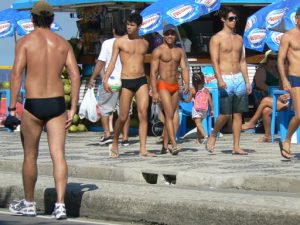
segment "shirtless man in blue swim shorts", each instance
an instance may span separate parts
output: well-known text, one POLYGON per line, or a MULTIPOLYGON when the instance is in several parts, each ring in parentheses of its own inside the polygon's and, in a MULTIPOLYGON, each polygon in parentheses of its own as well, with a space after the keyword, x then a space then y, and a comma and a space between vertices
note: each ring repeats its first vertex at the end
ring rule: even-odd
POLYGON ((25 88, 26 90, 26 100, 21 120, 21 136, 24 152, 24 157, 22 173, 25 198, 23 200, 11 203, 9 207, 10 211, 14 214, 28 216, 36 216, 36 205, 34 201, 34 191, 37 178, 37 162, 39 143, 44 125, 47 129, 47 135, 51 158, 53 162, 53 171, 55 184, 57 195, 57 199, 52 216, 58 219, 66 219, 66 211, 64 201, 68 175, 68 170, 65 158, 65 143, 66 131, 71 124, 74 115, 77 109, 80 81, 80 77, 76 60, 72 48, 67 41, 58 35, 53 33, 50 29, 54 16, 52 7, 46 1, 38 1, 32 9, 32 19, 34 26, 34 31, 18 40, 15 50, 15 59, 11 75, 11 98, 9 110, 11 116, 15 116, 15 108, 18 94, 20 90, 22 79, 22 74, 25 68, 26 72, 25 88), (64 90, 61 78, 61 73, 65 65, 71 79, 71 95, 72 99, 70 111, 67 114, 64 97, 64 90))
POLYGON ((233 117, 233 123, 232 127, 233 133, 233 145, 232 154, 247 155, 245 151, 240 148, 240 138, 242 123, 242 113, 248 111, 248 94, 250 94, 251 90, 247 72, 247 67, 243 45, 243 41, 242 37, 234 32, 238 19, 237 12, 232 7, 224 7, 220 12, 221 21, 223 22, 223 29, 212 37, 210 43, 210 52, 212 63, 218 83, 220 95, 220 115, 218 118, 211 136, 207 144, 206 148, 209 152, 213 152, 214 150, 217 134, 220 130, 223 127, 230 117, 233 117))
POLYGON ((283 157, 289 159, 292 157, 290 149, 291 140, 292 136, 300 124, 300 69, 299 65, 300 61, 300 44, 299 40, 300 34, 300 6, 296 12, 295 19, 296 23, 296 27, 286 32, 282 37, 280 44, 278 59, 278 67, 284 90, 288 91, 293 101, 294 108, 295 112, 295 116, 291 120, 289 124, 288 131, 284 142, 279 142, 280 152, 283 157), (285 67, 285 63, 286 59, 288 62, 288 74, 286 74, 285 67))

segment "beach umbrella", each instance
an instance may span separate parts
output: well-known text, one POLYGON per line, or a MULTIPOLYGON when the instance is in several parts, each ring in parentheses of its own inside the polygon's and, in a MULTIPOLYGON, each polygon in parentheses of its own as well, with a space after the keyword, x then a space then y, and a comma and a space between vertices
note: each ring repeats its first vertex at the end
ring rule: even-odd
POLYGON ((262 52, 267 44, 270 49, 278 52, 281 38, 285 31, 292 29, 296 25, 295 20, 295 14, 298 7, 300 7, 300 0, 279 0, 261 9, 247 19, 247 21, 244 33, 244 43, 245 47, 251 49, 262 52))
MULTIPOLYGON (((5 9, 7 10, 0 11, 0 38, 15 36, 16 38, 16 32, 19 36, 23 36, 29 33, 34 30, 34 27, 32 22, 31 21, 31 12, 29 11, 19 11, 12 9, 5 9)), ((53 31, 57 31, 61 30, 61 27, 55 22, 51 24, 51 30, 53 31)))
POLYGON ((143 22, 139 34, 142 35, 155 32, 163 29, 163 24, 172 24, 176 26, 196 19, 203 15, 209 14, 210 12, 218 10, 220 7, 220 0, 184 0, 186 1, 178 0, 158 0, 158 1, 150 5, 141 12, 141 16, 143 17, 143 22))

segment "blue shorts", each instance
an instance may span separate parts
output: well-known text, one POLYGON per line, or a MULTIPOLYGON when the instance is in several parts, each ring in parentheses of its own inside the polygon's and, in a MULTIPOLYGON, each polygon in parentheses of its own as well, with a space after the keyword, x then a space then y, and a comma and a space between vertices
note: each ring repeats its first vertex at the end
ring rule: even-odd
POLYGON ((219 89, 220 101, 220 113, 226 115, 236 113, 240 113, 247 112, 248 110, 248 95, 244 78, 241 72, 238 72, 240 73, 229 75, 222 75, 222 80, 226 83, 227 87, 228 88, 221 88, 219 89))
POLYGON ((289 81, 291 85, 292 88, 296 87, 300 87, 300 76, 289 75, 289 81))

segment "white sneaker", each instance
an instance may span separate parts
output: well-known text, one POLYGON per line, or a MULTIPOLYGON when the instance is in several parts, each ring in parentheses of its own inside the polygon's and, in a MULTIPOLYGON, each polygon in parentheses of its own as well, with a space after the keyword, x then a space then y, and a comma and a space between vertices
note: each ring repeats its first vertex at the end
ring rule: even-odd
POLYGON ((55 208, 52 214, 52 217, 58 219, 56 220, 67 219, 66 211, 65 206, 65 204, 61 203, 56 203, 55 206, 55 208))
POLYGON ((36 216, 36 203, 34 202, 29 204, 25 204, 25 199, 23 199, 19 201, 14 201, 9 205, 9 209, 12 214, 15 215, 32 216, 36 216))

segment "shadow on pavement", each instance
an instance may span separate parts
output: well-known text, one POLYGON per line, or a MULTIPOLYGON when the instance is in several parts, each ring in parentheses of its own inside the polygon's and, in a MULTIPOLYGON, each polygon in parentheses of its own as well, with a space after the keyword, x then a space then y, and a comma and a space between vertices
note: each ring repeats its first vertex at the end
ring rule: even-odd
MULTIPOLYGON (((99 187, 94 184, 74 183, 68 183, 67 185, 67 189, 65 197, 65 202, 68 216, 75 217, 79 217, 80 215, 80 211, 82 200, 82 198, 85 192, 97 190, 98 188, 99 187)), ((56 200, 56 192, 55 188, 47 188, 44 192, 44 198, 45 214, 51 214, 53 211, 56 200)))

